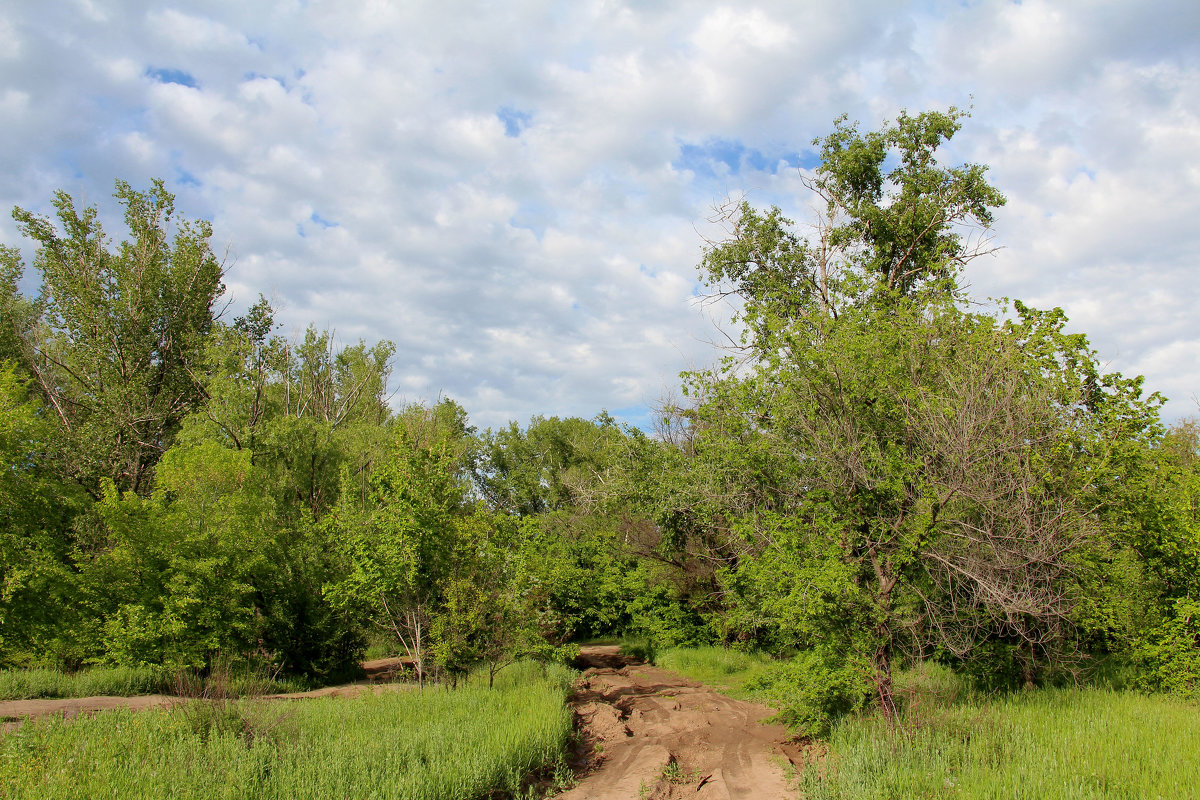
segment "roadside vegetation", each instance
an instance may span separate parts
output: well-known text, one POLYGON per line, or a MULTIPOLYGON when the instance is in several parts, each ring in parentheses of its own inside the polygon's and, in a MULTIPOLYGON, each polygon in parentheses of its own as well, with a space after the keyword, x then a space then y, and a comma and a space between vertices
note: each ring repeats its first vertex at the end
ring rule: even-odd
POLYGON ((30 699, 75 698, 98 696, 132 696, 150 694, 162 694, 186 696, 230 696, 234 697, 307 691, 311 686, 299 678, 277 679, 242 671, 238 673, 221 672, 204 676, 184 671, 169 672, 158 667, 95 667, 69 672, 54 668, 32 668, 0 670, 0 701, 30 699))
MULTIPOLYGON (((737 693, 769 699, 795 731, 833 743, 824 791, 859 785, 853 753, 919 741, 897 732, 942 729, 913 723, 905 670, 924 658, 974 693, 944 711, 946 739, 927 739, 942 784, 976 780, 956 759, 984 759, 985 742, 1018 760, 1051 726, 1109 700, 1121 713, 1155 719, 1168 737, 1175 705, 1200 700, 1200 422, 1161 420, 1163 398, 1134 377, 1114 373, 1060 310, 970 297, 962 271, 990 251, 992 213, 1006 202, 980 165, 940 161, 968 115, 954 109, 908 114, 869 132, 843 118, 814 147, 821 163, 801 177, 817 216, 800 227, 775 209, 734 201, 716 211, 727 235, 707 244, 698 271, 709 300, 737 308, 737 325, 715 365, 683 374, 677 397, 663 402, 652 433, 621 425, 605 411, 590 419, 540 416, 481 432, 453 399, 394 406, 389 384, 395 347, 388 341, 342 344, 316 327, 285 337, 263 297, 234 320, 223 318, 225 267, 211 249, 211 224, 176 217, 173 197, 160 180, 143 192, 119 181, 114 196, 126 229, 116 245, 95 209, 57 192, 53 217, 13 209, 28 252, 0 245, 0 668, 0 692, 14 696, 162 690, 162 675, 266 674, 309 687, 356 676, 364 653, 401 654, 423 698, 495 696, 477 701, 520 704, 505 686, 531 660, 549 669, 569 661, 582 639, 617 636, 637 641, 643 655, 737 693), (1142 696, 1059 690, 1103 665, 1142 696), (956 743, 962 725, 977 718, 993 732, 956 743)), ((2 740, 27 787, 61 780, 60 736, 115 762, 92 769, 122 791, 121 740, 134 731, 197 764, 195 781, 244 769, 265 796, 351 775, 391 797, 425 759, 392 762, 363 727, 363 758, 330 744, 329 777, 298 778, 303 731, 336 713, 333 701, 247 728, 267 734, 200 736, 170 714, 30 725, 2 740)), ((501 787, 539 760, 518 749, 497 757, 509 767, 472 767, 501 787)), ((1090 776, 1101 755, 1061 755, 1090 776)), ((355 700, 363 711, 415 700, 355 700)), ((516 713, 502 704, 476 717, 497 720, 516 713)))
POLYGON ((563 699, 573 675, 566 668, 523 663, 512 668, 489 689, 486 672, 461 683, 459 687, 287 702, 237 701, 214 703, 199 701, 173 711, 116 711, 69 721, 50 719, 28 723, 0 738, 0 797, 39 799, 91 797, 165 798, 297 798, 372 797, 394 800, 441 800, 483 797, 496 790, 520 796, 526 776, 538 769, 551 775, 562 762, 572 723, 563 699))
POLYGON ((1200 784, 1200 765, 1194 755, 1200 747, 1200 707, 1166 697, 1100 689, 1048 688, 948 704, 933 703, 905 712, 891 730, 884 719, 874 716, 844 719, 836 725, 828 741, 829 755, 805 769, 801 776, 802 796, 814 800, 884 797, 1077 799, 1086 798, 1195 798, 1200 784))

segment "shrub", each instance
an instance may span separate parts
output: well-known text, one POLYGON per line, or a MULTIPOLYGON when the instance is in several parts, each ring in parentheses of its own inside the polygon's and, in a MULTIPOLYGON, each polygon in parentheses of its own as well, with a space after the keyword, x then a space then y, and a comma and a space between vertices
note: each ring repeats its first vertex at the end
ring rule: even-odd
POLYGON ((849 659, 822 648, 802 652, 789 661, 775 664, 746 682, 745 688, 761 695, 779 708, 778 719, 805 735, 817 737, 828 735, 832 725, 839 717, 863 709, 873 697, 870 666, 863 661, 849 659))
POLYGON ((1179 599, 1174 605, 1173 614, 1160 625, 1148 632, 1134 651, 1134 658, 1139 667, 1134 683, 1137 688, 1150 691, 1164 691, 1190 697, 1200 697, 1200 602, 1189 599, 1179 599))

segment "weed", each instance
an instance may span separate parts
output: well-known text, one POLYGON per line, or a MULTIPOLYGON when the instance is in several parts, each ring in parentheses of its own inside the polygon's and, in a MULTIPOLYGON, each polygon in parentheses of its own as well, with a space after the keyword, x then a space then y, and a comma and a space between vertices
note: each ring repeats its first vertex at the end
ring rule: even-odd
POLYGON ((699 779, 699 773, 690 773, 684 770, 677 760, 671 759, 664 768, 661 776, 663 780, 670 784, 677 785, 682 785, 691 783, 699 779))

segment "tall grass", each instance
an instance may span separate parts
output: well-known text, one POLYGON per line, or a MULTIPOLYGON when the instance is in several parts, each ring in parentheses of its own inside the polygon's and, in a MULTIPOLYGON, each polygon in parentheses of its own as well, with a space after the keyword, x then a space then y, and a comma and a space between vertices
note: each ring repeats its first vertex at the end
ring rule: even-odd
POLYGON ((0 797, 7 798, 210 798, 378 798, 382 800, 470 800, 497 790, 517 792, 528 772, 561 759, 572 723, 563 701, 572 674, 564 668, 519 665, 499 675, 495 690, 474 680, 456 690, 440 689, 274 703, 239 701, 223 706, 195 706, 171 712, 113 712, 67 722, 52 720, 29 723, 0 739, 0 797))
POLYGON ((1041 689, 990 700, 977 700, 908 711, 898 731, 889 731, 877 716, 845 720, 834 729, 825 763, 808 767, 802 777, 803 796, 812 800, 843 798, 1023 798, 1053 800, 1096 798, 1200 798, 1200 708, 1165 696, 1147 696, 1104 689, 1041 689))
MULTIPOLYGON (((71 673, 49 668, 35 668, 0 670, 0 701, 30 699, 102 696, 131 696, 157 693, 202 695, 209 689, 214 681, 191 674, 147 667, 95 667, 71 673)), ((252 672, 232 673, 226 671, 219 676, 222 694, 247 695, 301 691, 310 688, 304 681, 291 679, 268 679, 252 672)))
POLYGON ((114 667, 89 669, 73 673, 66 673, 55 669, 45 668, 13 669, 0 671, 0 700, 78 697, 98 695, 125 696, 156 693, 166 689, 167 677, 165 673, 148 668, 114 667))
POLYGON ((684 675, 689 678, 737 696, 747 696, 746 692, 742 691, 742 684, 748 679, 761 673, 770 662, 770 658, 764 654, 743 652, 715 646, 702 646, 685 648, 674 648, 663 651, 657 657, 658 666, 684 675))

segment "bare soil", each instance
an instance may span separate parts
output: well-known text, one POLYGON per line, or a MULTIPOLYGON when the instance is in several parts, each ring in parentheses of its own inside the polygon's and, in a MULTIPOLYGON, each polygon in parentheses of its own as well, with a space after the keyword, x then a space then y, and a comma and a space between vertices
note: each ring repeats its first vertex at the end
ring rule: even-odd
POLYGON ((726 800, 796 798, 796 791, 789 788, 787 777, 803 760, 801 746, 791 742, 786 727, 762 723, 774 713, 767 707, 730 698, 682 677, 620 655, 617 646, 585 646, 576 664, 585 671, 571 700, 585 751, 579 783, 557 800, 612 800, 686 798, 726 800))

